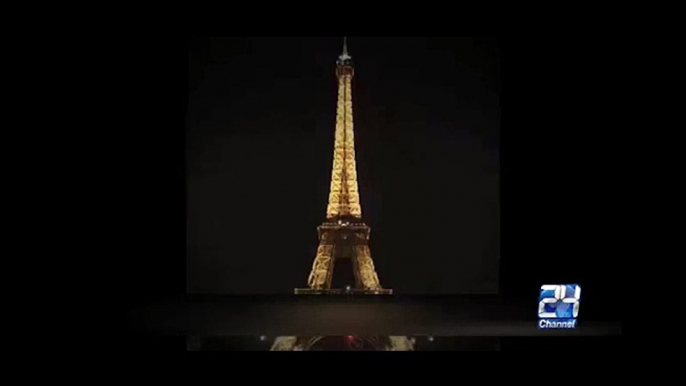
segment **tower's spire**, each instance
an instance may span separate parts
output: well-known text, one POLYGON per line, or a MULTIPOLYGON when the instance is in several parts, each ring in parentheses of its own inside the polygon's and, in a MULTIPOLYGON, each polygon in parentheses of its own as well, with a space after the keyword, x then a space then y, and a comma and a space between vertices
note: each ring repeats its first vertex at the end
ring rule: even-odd
POLYGON ((336 74, 338 82, 338 96, 334 150, 334 155, 329 202, 327 208, 327 219, 331 219, 351 216, 361 219, 361 212, 356 171, 353 124, 352 97, 351 81, 353 77, 354 70, 347 49, 347 39, 344 38, 343 52, 339 57, 336 67, 336 74))
POLYGON ((343 53, 339 56, 339 59, 342 61, 346 60, 351 59, 351 57, 348 53, 347 48, 347 37, 344 37, 343 53))

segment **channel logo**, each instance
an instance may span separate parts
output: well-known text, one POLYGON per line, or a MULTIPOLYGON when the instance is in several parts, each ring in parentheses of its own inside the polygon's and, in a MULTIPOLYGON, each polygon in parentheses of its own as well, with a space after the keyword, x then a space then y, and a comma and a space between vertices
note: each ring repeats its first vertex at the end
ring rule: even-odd
POLYGON ((572 329, 576 327, 579 310, 581 289, 579 285, 575 284, 567 284, 563 285, 542 285, 540 291, 539 300, 538 315, 539 319, 538 324, 538 329, 572 329))

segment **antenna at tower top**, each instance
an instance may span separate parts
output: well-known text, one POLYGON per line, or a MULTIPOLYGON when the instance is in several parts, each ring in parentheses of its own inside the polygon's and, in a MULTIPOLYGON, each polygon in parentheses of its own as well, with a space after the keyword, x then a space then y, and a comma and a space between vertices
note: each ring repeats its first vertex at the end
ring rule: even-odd
POLYGON ((351 57, 348 53, 347 48, 347 37, 344 37, 343 53, 339 56, 339 59, 342 61, 351 59, 351 57))

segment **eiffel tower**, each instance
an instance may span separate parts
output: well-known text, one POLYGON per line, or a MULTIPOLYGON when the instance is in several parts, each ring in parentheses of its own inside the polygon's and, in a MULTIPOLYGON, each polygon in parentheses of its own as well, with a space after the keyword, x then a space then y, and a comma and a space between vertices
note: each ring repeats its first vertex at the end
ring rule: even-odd
MULTIPOLYGON (((318 228, 319 244, 308 280, 308 288, 295 288, 295 294, 368 294, 375 295, 392 294, 392 290, 382 288, 371 256, 369 245, 370 229, 363 221, 358 187, 355 158, 351 87, 354 74, 352 59, 347 50, 347 38, 344 38, 343 51, 336 62, 336 74, 338 81, 338 93, 334 151, 329 198, 326 213, 326 219, 318 228), (349 286, 344 289, 332 288, 332 279, 336 262, 351 261, 354 277, 354 288, 349 286)), ((413 350, 412 342, 404 336, 390 337, 348 337, 278 337, 270 350, 274 351, 288 351, 313 350, 318 346, 326 349, 326 342, 333 343, 343 341, 351 349, 363 349, 401 351, 413 350)))

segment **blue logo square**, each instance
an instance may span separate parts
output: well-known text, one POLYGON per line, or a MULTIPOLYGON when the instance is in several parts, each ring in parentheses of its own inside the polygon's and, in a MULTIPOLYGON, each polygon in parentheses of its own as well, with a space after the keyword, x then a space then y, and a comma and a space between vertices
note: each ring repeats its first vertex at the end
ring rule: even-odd
POLYGON ((538 316, 540 320, 539 324, 539 328, 575 328, 579 310, 581 289, 579 285, 574 284, 543 285, 540 290, 539 297, 539 301, 538 316))

